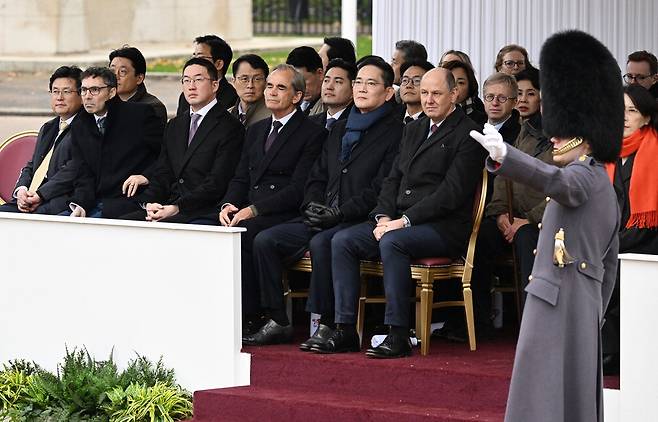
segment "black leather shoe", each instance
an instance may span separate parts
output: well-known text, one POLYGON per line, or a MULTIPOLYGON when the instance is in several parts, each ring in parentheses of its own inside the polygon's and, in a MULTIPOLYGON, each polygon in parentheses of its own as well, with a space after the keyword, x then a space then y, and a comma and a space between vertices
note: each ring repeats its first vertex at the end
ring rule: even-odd
POLYGON ((354 328, 345 329, 343 328, 336 328, 328 339, 324 342, 315 344, 310 348, 314 353, 328 354, 350 352, 356 352, 360 351, 360 342, 358 334, 354 328))
POLYGON ((310 351, 313 346, 317 344, 324 343, 330 338, 333 333, 332 329, 326 325, 320 323, 314 334, 309 339, 304 342, 300 344, 299 348, 303 351, 310 351))
POLYGON ((373 358, 399 358, 411 355, 411 345, 408 337, 403 337, 396 335, 389 334, 379 346, 367 349, 366 356, 373 358))
POLYGON ((271 319, 254 334, 243 337, 242 340, 243 345, 264 345, 288 343, 292 342, 293 334, 293 329, 292 324, 285 326, 281 326, 271 319))
POLYGON ((244 317, 242 325, 242 337, 246 337, 254 334, 260 330, 267 321, 268 320, 260 316, 255 317, 244 317))

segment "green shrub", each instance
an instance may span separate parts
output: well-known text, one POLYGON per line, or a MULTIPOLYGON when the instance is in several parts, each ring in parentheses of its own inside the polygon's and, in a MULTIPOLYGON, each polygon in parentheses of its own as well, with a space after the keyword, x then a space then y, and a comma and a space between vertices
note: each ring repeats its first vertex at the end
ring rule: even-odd
POLYGON ((109 415, 111 422, 172 422, 176 420, 191 418, 192 414, 192 407, 191 396, 180 388, 156 381, 155 385, 147 387, 139 384, 130 384, 125 390, 119 387, 108 393, 112 405, 105 408, 109 415))

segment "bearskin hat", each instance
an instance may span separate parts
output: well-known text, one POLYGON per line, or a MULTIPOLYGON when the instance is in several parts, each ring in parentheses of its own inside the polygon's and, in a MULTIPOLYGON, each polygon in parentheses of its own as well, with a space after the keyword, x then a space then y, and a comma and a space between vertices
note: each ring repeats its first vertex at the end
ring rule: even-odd
POLYGON ((591 155, 599 161, 614 162, 619 156, 623 136, 624 118, 623 88, 620 68, 609 50, 600 42, 589 34, 574 29, 552 35, 542 46, 540 57, 540 75, 543 129, 547 136, 563 138, 581 137, 588 142, 592 150, 591 155))

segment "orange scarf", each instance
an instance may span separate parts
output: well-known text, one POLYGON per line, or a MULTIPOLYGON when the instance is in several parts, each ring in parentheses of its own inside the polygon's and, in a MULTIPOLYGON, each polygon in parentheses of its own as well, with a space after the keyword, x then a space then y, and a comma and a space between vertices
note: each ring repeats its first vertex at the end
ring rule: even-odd
MULTIPOLYGON (((648 124, 623 139, 620 157, 627 157, 636 152, 631 175, 629 193, 630 210, 631 214, 625 227, 650 228, 658 228, 658 167, 655 162, 658 155, 658 132, 648 124)), ((605 168, 612 182, 614 179, 616 163, 608 163, 605 168)))

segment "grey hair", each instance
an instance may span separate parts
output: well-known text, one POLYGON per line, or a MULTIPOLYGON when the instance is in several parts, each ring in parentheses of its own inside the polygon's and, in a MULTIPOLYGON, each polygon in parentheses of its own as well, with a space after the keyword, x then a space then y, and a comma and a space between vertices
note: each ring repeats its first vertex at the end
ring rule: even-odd
POLYGON ((304 77, 295 67, 289 64, 283 63, 276 66, 270 73, 271 74, 278 70, 286 70, 292 72, 293 75, 292 80, 292 86, 294 90, 302 92, 302 99, 304 95, 306 87, 304 77))
POLYGON ((511 88, 513 93, 512 95, 516 96, 518 89, 518 85, 515 77, 501 72, 496 72, 487 78, 483 85, 483 91, 485 91, 488 85, 499 84, 507 84, 511 88))

